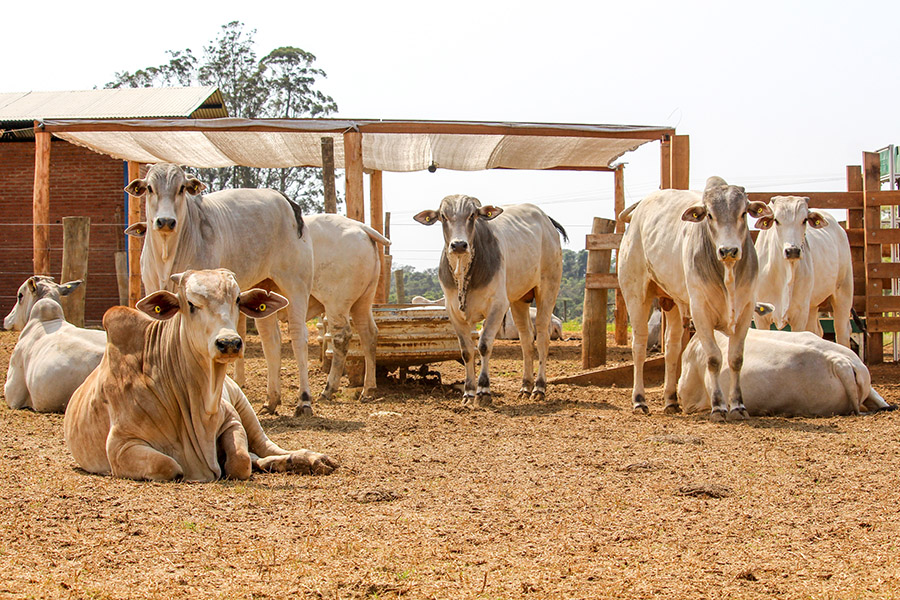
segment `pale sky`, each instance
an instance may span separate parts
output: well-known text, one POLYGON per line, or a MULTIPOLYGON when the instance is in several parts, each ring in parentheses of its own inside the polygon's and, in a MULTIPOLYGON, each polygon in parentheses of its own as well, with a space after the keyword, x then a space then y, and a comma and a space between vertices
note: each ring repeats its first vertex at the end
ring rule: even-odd
MULTIPOLYGON (((11 2, 3 9, 4 33, 0 38, 0 92, 89 89, 111 80, 115 72, 166 63, 166 50, 192 49, 197 57, 225 23, 238 19, 255 32, 259 57, 279 46, 296 46, 315 54, 328 76, 319 86, 339 103, 337 117, 665 125, 691 136, 691 186, 698 189, 713 174, 753 191, 845 190, 845 165, 861 163, 861 152, 900 142, 900 79, 895 75, 900 62, 900 2, 764 1, 750 3, 670 1, 650 2, 386 2, 237 2, 227 0, 196 7, 194 3, 161 1, 136 4, 105 2, 42 6, 11 2)), ((612 174, 496 171, 465 173, 440 170, 436 173, 384 173, 385 210, 391 211, 394 264, 410 264, 420 269, 435 266, 441 243, 439 230, 415 224, 410 217, 423 208, 434 208, 445 194, 466 193, 492 204, 535 202, 569 230, 571 249, 582 249, 592 216, 613 217, 613 179, 612 174)), ((652 143, 624 157, 627 204, 633 203, 659 186, 659 143, 652 143)))

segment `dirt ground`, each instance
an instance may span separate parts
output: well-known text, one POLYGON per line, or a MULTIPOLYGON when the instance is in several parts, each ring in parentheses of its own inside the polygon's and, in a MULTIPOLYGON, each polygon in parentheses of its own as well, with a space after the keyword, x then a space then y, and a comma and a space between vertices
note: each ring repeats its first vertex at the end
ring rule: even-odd
MULTIPOLYGON (((0 408, 0 598, 548 598, 892 598, 900 596, 900 411, 866 416, 817 419, 756 418, 743 423, 713 424, 698 416, 663 416, 660 388, 650 389, 653 415, 632 415, 629 389, 551 386, 546 404, 516 399, 521 364, 516 343, 500 342, 492 365, 495 408, 461 410, 461 394, 450 385, 463 377, 462 366, 451 361, 437 366, 444 384, 413 377, 382 382, 375 402, 360 404, 347 394, 316 406, 317 417, 263 416, 262 426, 281 447, 323 450, 343 463, 330 477, 256 473, 248 482, 151 484, 91 475, 77 469, 63 442, 62 417, 0 408)), ((257 408, 265 398, 265 366, 253 339, 248 352, 247 395, 257 408)), ((580 371, 579 341, 552 343, 550 376, 580 371)), ((886 365, 873 369, 874 384, 890 403, 900 402, 900 366, 886 365)), ((294 414, 297 369, 286 360, 281 373, 287 398, 282 413, 294 414)), ((1 332, 0 373, 4 374, 17 334, 1 332)), ((325 379, 313 362, 310 374, 314 391, 322 389, 325 379)), ((624 360, 626 349, 612 348, 612 360, 624 360)))

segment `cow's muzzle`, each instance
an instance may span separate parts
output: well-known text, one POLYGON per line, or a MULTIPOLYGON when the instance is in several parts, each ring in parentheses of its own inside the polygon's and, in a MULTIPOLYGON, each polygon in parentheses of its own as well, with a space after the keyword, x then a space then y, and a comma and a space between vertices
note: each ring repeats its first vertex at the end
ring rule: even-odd
POLYGON ((158 217, 155 221, 155 226, 158 231, 163 232, 171 232, 175 230, 176 224, 176 219, 170 218, 158 217))
POLYGON ((463 240, 453 240, 449 245, 451 252, 459 254, 466 253, 468 250, 468 245, 467 241, 463 240))
POLYGON ((718 247, 718 256, 720 260, 725 261, 732 261, 739 260, 740 256, 740 248, 736 247, 718 247))
POLYGON ((787 260, 795 260, 800 259, 801 255, 801 248, 796 246, 791 245, 784 248, 784 255, 787 260))
POLYGON ((238 336, 232 336, 228 337, 221 337, 216 339, 215 344, 216 349, 222 357, 232 357, 237 358, 241 356, 243 344, 242 339, 238 336))

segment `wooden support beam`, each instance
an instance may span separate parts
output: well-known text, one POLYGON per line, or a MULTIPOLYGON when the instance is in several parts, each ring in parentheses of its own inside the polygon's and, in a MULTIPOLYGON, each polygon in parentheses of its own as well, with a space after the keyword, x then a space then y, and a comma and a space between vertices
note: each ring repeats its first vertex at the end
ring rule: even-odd
POLYGON ((50 162, 51 134, 37 129, 38 122, 35 122, 35 161, 33 199, 33 272, 37 275, 50 275, 49 232, 50 213, 49 209, 50 195, 50 162))
MULTIPOLYGON (((143 245, 143 238, 128 236, 128 271, 129 275, 128 282, 128 306, 133 307, 142 298, 141 287, 141 274, 140 257, 143 245)), ((143 220, 142 215, 142 198, 129 195, 128 210, 128 226, 143 220)), ((127 161, 128 182, 140 178, 140 163, 132 161, 127 161)))
POLYGON ((63 247, 62 266, 60 282, 64 283, 81 279, 82 284, 72 292, 60 298, 66 320, 77 327, 84 327, 85 297, 88 280, 88 260, 90 237, 90 217, 63 217, 63 247))
MULTIPOLYGON (((582 368, 591 369, 606 363, 607 345, 607 307, 608 293, 607 289, 599 289, 586 282, 583 316, 582 339, 582 368)), ((601 280, 605 277, 615 279, 615 275, 610 273, 611 250, 588 251, 586 278, 601 280)), ((592 227, 592 234, 613 233, 616 221, 594 217, 592 227)))
POLYGON ((661 141, 660 154, 660 189, 669 189, 672 187, 671 164, 671 158, 672 144, 671 140, 672 136, 668 135, 664 135, 661 141))
POLYGON ((671 187, 675 189, 684 190, 688 190, 690 185, 690 147, 688 135, 676 135, 672 137, 670 177, 671 175, 671 187))
MULTIPOLYGON (((380 233, 384 234, 383 190, 383 171, 377 170, 370 173, 370 223, 371 227, 380 233)), ((384 278, 379 277, 379 281, 376 290, 375 303, 386 303, 387 297, 384 278)), ((384 254, 380 249, 377 253, 380 261, 384 254)), ((383 270, 384 265, 382 260, 381 266, 383 270)), ((376 244, 377 248, 381 246, 376 244)))
POLYGON ((321 137, 322 166, 322 170, 324 197, 324 212, 332 214, 337 212, 337 204, 335 178, 334 139, 331 137, 321 137))
MULTIPOLYGON (((624 297, 620 289, 617 286, 615 294, 615 322, 614 333, 616 345, 621 346, 627 345, 627 310, 624 301, 624 297)), ((618 216, 624 210, 625 204, 624 165, 619 165, 615 172, 615 181, 614 204, 617 218, 615 230, 615 234, 623 234, 625 229, 625 223, 618 220, 618 216)), ((618 248, 616 248, 616 273, 618 269, 618 248)))
POLYGON ((402 269, 398 269, 394 271, 397 301, 398 304, 402 304, 406 303, 404 284, 404 277, 405 273, 402 269))
POLYGON ((344 134, 345 188, 345 200, 348 218, 365 223, 363 173, 362 134, 356 131, 349 131, 344 134))
MULTIPOLYGON (((820 209, 857 209, 862 210, 862 190, 849 190, 845 192, 748 192, 748 201, 755 201, 768 202, 773 196, 790 196, 809 197, 809 208, 820 209)), ((863 227, 860 221, 859 227, 863 227)))
MULTIPOLYGON (((881 226, 880 206, 869 204, 868 196, 880 190, 880 158, 878 153, 864 152, 862 169, 863 179, 865 233, 865 260, 867 264, 882 263, 881 244, 870 238, 881 226)), ((872 331, 869 336, 866 352, 867 364, 878 364, 884 361, 883 336, 880 331, 872 331)), ((881 281, 873 279, 867 277, 867 297, 872 295, 872 288, 877 286, 877 295, 881 295, 881 281)), ((880 312, 876 311, 868 300, 866 310, 867 322, 872 323, 876 317, 881 317, 880 312)))

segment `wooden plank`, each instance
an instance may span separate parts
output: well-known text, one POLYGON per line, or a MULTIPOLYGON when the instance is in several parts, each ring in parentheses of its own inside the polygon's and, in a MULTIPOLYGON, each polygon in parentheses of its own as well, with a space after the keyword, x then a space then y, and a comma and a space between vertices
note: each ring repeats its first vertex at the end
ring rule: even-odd
POLYGON ((671 136, 664 136, 661 141, 660 154, 660 189, 669 189, 672 187, 671 166, 671 136))
POLYGON ((394 270, 395 286, 397 298, 397 303, 402 304, 406 302, 405 292, 404 285, 404 277, 405 273, 402 269, 394 270))
POLYGON ((869 205, 886 206, 900 205, 900 190, 886 191, 883 191, 867 192, 867 201, 869 205))
POLYGON ((128 270, 127 253, 123 251, 115 252, 115 266, 116 270, 119 299, 119 305, 124 306, 128 306, 128 270))
POLYGON ((617 276, 615 273, 586 273, 586 289, 596 290, 613 289, 619 288, 617 276))
POLYGON ((362 139, 362 134, 355 131, 349 131, 344 134, 345 184, 345 198, 347 217, 365 223, 363 172, 362 139))
POLYGON ((77 327, 84 327, 85 295, 88 282, 88 260, 90 237, 90 227, 91 221, 89 217, 63 217, 63 248, 62 267, 60 281, 67 282, 81 280, 82 284, 72 292, 60 298, 66 320, 77 327))
MULTIPOLYGON (((373 229, 383 234, 384 230, 383 191, 383 171, 377 170, 370 173, 370 223, 373 229)), ((380 303, 386 302, 387 298, 383 279, 380 276, 376 287, 375 302, 380 303)), ((376 244, 377 254, 380 258, 384 253, 381 249, 382 245, 376 244)))
MULTIPOLYGON (((623 295, 620 288, 616 288, 615 297, 615 325, 614 329, 615 341, 617 345, 623 346, 627 344, 627 321, 628 317, 623 295)), ((616 169, 614 179, 614 203, 616 218, 625 209, 624 165, 620 164, 616 169)), ((625 232, 625 223, 617 219, 615 231, 618 235, 625 232)), ((618 269, 618 250, 616 250, 616 264, 618 269)))
MULTIPOLYGON (((864 228, 860 226, 859 228, 844 229, 847 234, 848 240, 851 247, 860 247, 864 245, 865 241, 865 232, 864 228)), ((863 211, 859 211, 861 215, 863 211)))
POLYGON ((49 233, 50 171, 50 158, 51 134, 44 131, 37 131, 37 122, 35 122, 36 127, 35 136, 35 161, 33 199, 33 273, 37 275, 50 275, 49 233))
POLYGON ((588 250, 618 250, 619 247, 624 234, 618 233, 609 233, 605 234, 587 234, 585 249, 588 250))
POLYGON ((875 279, 894 278, 900 278, 900 263, 882 263, 871 264, 867 265, 867 271, 869 278, 875 279))
MULTIPOLYGON (((579 374, 554 378, 550 379, 548 383, 553 384, 564 384, 588 386, 617 387, 630 387, 633 382, 633 364, 629 363, 620 366, 596 369, 579 374)), ((644 361, 644 382, 648 387, 663 384, 665 372, 665 364, 663 355, 644 361)))
MULTIPOLYGON (((870 315, 867 319, 866 323, 871 337, 877 334, 878 337, 883 339, 882 332, 900 332, 900 317, 890 317, 872 316, 870 315)), ((880 353, 881 360, 878 362, 883 362, 883 346, 880 353)))
POLYGON ((690 144, 688 135, 674 135, 672 138, 671 161, 671 169, 670 169, 672 185, 673 189, 688 190, 690 185, 689 177, 690 173, 690 144))
POLYGON ((876 295, 867 298, 867 305, 869 308, 869 316, 877 316, 877 313, 900 311, 900 296, 894 296, 876 295))
MULTIPOLYGON (((880 205, 869 204, 869 198, 873 192, 879 191, 881 186, 880 177, 880 158, 878 153, 868 152, 863 152, 863 163, 862 167, 863 181, 863 200, 865 231, 865 259, 867 264, 871 264, 881 262, 881 245, 872 238, 872 234, 876 228, 880 228, 880 205)), ((884 356, 883 336, 877 328, 872 328, 873 311, 867 299, 866 314, 870 329, 865 355, 867 364, 883 364, 884 356)), ((879 289, 882 285, 879 280, 866 280, 867 297, 872 295, 871 291, 873 282, 879 289)))
MULTIPOLYGON (((141 298, 141 274, 140 257, 143 246, 143 238, 128 236, 128 270, 129 274, 128 287, 128 306, 134 307, 141 298)), ((128 225, 142 221, 142 198, 129 195, 128 210, 128 225)), ((129 160, 127 164, 128 178, 129 182, 140 178, 140 163, 129 160)))
MULTIPOLYGON (((883 245, 892 244, 900 244, 900 229, 885 229, 875 228, 873 229, 867 229, 868 238, 867 239, 867 244, 879 244, 883 245)), ((878 208, 873 209, 878 213, 878 208)), ((872 213, 874 218, 874 213, 872 213)))
MULTIPOLYGON (((607 312, 608 288, 599 288, 586 285, 585 292, 583 314, 582 341, 582 365, 586 370, 606 363, 607 355, 607 312)), ((610 273, 611 261, 611 250, 597 250, 588 252, 586 271, 588 276, 603 276, 615 278, 615 275, 610 273)), ((592 225, 592 235, 613 233, 616 221, 594 217, 592 225)))
POLYGON ((335 214, 337 211, 337 204, 335 178, 334 139, 331 137, 321 137, 322 166, 322 172, 324 195, 324 209, 325 213, 335 214))
POLYGON ((773 196, 789 196, 810 197, 809 204, 811 208, 832 209, 840 209, 861 208, 862 204, 862 194, 859 190, 849 192, 751 192, 747 194, 750 201, 757 201, 768 202, 773 196))

